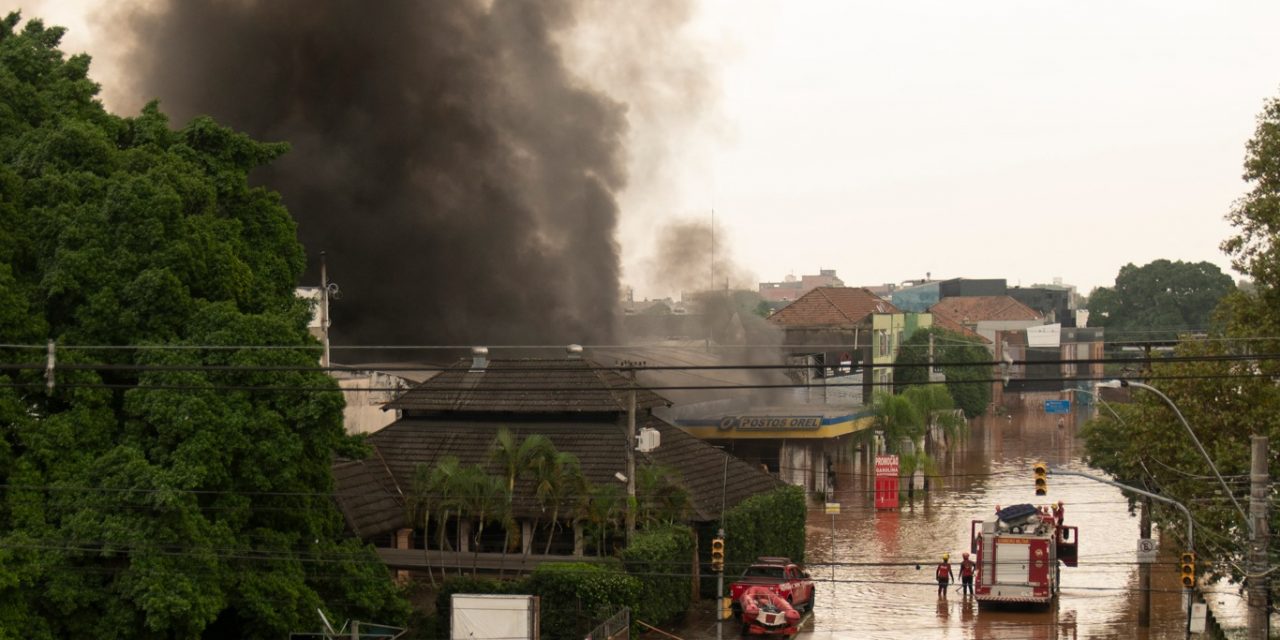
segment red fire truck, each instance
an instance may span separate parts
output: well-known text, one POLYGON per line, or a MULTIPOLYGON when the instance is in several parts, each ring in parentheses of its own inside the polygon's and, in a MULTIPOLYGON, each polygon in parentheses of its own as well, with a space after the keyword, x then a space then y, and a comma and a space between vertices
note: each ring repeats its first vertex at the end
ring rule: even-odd
POLYGON ((979 604, 1014 603, 1048 605, 1055 596, 1059 586, 1059 563, 1072 567, 1077 565, 1078 527, 1061 525, 1061 510, 1056 513, 1048 507, 1019 504, 998 510, 994 517, 984 520, 973 520, 971 524, 971 551, 976 557, 974 595, 979 604))

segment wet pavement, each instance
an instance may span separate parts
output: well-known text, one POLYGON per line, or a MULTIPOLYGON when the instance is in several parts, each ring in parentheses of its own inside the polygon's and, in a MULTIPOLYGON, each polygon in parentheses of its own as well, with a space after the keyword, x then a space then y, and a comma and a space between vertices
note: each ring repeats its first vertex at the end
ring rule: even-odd
MULTIPOLYGON (((854 463, 839 469, 834 500, 841 503, 841 513, 833 518, 823 512, 822 504, 811 504, 807 530, 808 567, 817 584, 817 609, 804 623, 799 638, 948 638, 1018 640, 1097 638, 1183 638, 1185 612, 1177 576, 1175 543, 1163 544, 1158 564, 1152 565, 1152 628, 1138 628, 1138 569, 1136 550, 1140 524, 1118 489, 1081 478, 1050 475, 1049 496, 1034 496, 1031 466, 1037 460, 1102 476, 1082 463, 1083 444, 1073 423, 1058 427, 1055 417, 1032 415, 985 419, 973 427, 967 440, 938 458, 940 479, 928 494, 894 512, 874 509, 872 472, 854 463), (997 507, 1020 503, 1047 504, 1061 500, 1065 503, 1065 524, 1079 526, 1079 567, 1062 567, 1060 593, 1054 606, 1040 611, 982 609, 952 588, 945 599, 938 598, 932 569, 945 551, 955 566, 967 549, 971 520, 989 517, 997 507)), ((718 629, 710 612, 713 602, 704 602, 708 612, 695 615, 673 632, 681 638, 737 637, 737 624, 728 621, 718 629)))

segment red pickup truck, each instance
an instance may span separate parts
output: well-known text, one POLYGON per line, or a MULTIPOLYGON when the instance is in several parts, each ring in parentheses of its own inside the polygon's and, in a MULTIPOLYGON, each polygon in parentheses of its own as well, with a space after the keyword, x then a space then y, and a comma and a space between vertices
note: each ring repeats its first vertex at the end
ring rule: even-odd
POLYGON ((742 594, 749 586, 765 586, 789 602, 798 611, 812 611, 815 597, 814 584, 807 572, 786 557, 761 557, 744 571, 741 577, 730 585, 730 593, 732 605, 735 615, 741 615, 739 600, 742 594))

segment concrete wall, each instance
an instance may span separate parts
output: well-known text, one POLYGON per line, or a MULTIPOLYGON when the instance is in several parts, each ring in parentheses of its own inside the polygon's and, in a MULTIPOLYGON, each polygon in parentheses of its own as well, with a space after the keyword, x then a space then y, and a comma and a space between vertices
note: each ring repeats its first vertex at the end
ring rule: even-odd
POLYGON ((337 378, 346 403, 344 410, 344 423, 346 431, 351 434, 376 432, 399 418, 399 411, 382 411, 381 407, 408 388, 412 384, 403 378, 386 372, 367 371, 363 372, 337 372, 332 374, 337 378))

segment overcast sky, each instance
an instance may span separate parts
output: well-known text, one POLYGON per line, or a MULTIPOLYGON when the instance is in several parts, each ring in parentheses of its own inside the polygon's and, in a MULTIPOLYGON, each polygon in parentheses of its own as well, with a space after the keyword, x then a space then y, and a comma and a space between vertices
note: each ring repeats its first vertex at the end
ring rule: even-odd
POLYGON ((688 208, 710 210, 728 227, 733 252, 762 279, 775 280, 834 267, 847 284, 872 284, 924 277, 1003 277, 1025 285, 1060 277, 1084 291, 1111 283, 1120 266, 1163 258, 1230 264, 1217 247, 1231 230, 1222 217, 1246 188, 1240 178, 1244 149, 1266 98, 1280 95, 1280 4, 1269 2, 953 2, 748 2, 717 0, 703 3, 697 29, 724 46, 713 67, 723 92, 717 111, 727 130, 713 141, 702 169, 681 185, 688 208))
MULTIPOLYGON (((848 285, 868 285, 924 277, 1000 277, 1026 285, 1059 278, 1082 289, 1111 284, 1120 266, 1159 258, 1229 264, 1217 246, 1231 231, 1222 217, 1246 188, 1240 178, 1244 147, 1266 98, 1280 95, 1280 2, 1106 2, 1027 0, 1000 2, 906 2, 698 0, 688 33, 702 53, 710 91, 693 126, 664 127, 660 117, 636 127, 635 136, 670 136, 659 179, 633 181, 633 192, 625 195, 620 235, 626 278, 643 297, 672 294, 645 280, 655 223, 682 216, 717 220, 723 227, 718 246, 762 281, 835 269, 848 285)), ((98 1, 26 3, 0 0, 0 9, 25 4, 26 12, 72 28, 67 50, 88 50, 100 59, 95 76, 109 84, 110 57, 90 15, 98 1)))

